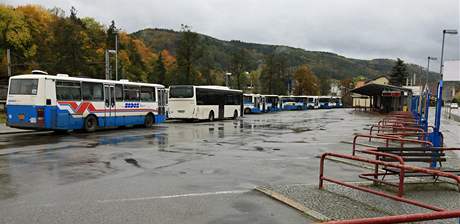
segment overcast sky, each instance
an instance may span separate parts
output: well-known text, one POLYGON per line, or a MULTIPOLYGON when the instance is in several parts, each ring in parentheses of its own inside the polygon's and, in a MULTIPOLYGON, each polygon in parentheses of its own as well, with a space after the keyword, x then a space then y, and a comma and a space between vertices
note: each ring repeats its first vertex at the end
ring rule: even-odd
MULTIPOLYGON (((426 66, 426 56, 439 57, 441 52, 442 29, 460 29, 460 0, 263 0, 131 0, 127 1, 113 0, 39 0, 35 1, 17 0, 6 0, 6 4, 15 5, 31 3, 43 5, 48 8, 57 6, 68 12, 71 6, 77 8, 79 17, 90 16, 105 24, 114 19, 118 27, 128 32, 133 32, 140 29, 157 27, 178 30, 181 24, 191 25, 194 31, 206 34, 220 39, 293 46, 308 50, 329 51, 349 57, 365 59, 400 57, 404 60, 426 66)), ((460 35, 446 37, 446 59, 460 59, 460 35)), ((433 71, 439 71, 439 65, 433 65, 433 71)))

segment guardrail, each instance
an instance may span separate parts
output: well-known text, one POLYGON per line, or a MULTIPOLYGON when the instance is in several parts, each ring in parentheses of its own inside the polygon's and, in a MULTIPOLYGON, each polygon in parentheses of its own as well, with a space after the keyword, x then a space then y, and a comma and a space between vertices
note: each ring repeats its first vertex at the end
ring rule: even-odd
POLYGON ((355 134, 353 141, 352 155, 354 156, 356 153, 356 143, 358 138, 380 139, 386 140, 385 141, 385 146, 389 148, 389 142, 392 141, 400 142, 401 147, 404 147, 404 143, 410 143, 419 144, 427 146, 433 146, 432 142, 421 140, 411 139, 407 139, 399 137, 387 136, 372 135, 362 134, 355 134))

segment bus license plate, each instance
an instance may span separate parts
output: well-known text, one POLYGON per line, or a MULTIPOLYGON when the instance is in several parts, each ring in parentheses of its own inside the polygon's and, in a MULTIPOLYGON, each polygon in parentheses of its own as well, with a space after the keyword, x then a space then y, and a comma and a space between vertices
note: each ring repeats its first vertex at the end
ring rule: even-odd
POLYGON ((19 114, 18 117, 18 119, 22 121, 23 120, 25 119, 25 115, 23 114, 19 114))
POLYGON ((185 113, 185 110, 179 110, 176 112, 181 113, 185 113))

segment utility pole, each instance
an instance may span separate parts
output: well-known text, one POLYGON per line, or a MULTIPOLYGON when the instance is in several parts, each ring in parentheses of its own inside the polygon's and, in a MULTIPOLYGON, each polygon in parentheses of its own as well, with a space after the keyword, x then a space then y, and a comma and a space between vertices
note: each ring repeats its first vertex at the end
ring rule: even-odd
POLYGON ((105 76, 106 80, 109 80, 109 52, 107 49, 105 52, 105 76))
POLYGON ((7 60, 8 76, 9 78, 11 75, 11 61, 10 50, 8 47, 7 52, 7 60))
POLYGON ((118 53, 118 32, 116 32, 115 35, 115 77, 118 82, 118 80, 118 53))

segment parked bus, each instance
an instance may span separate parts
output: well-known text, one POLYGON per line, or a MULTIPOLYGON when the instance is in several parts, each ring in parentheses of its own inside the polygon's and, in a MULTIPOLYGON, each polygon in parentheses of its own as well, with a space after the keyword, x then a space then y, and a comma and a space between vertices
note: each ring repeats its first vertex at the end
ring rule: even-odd
POLYGON ((39 129, 68 131, 82 129, 89 132, 102 128, 138 125, 149 127, 165 120, 165 109, 164 100, 166 96, 163 85, 130 82, 126 80, 115 81, 96 79, 70 77, 64 74, 59 74, 55 76, 40 72, 31 74, 14 76, 10 78, 6 107, 7 125, 11 127, 27 129, 39 129))
POLYGON ((264 109, 265 105, 264 98, 259 94, 243 94, 243 102, 244 114, 259 113, 261 113, 264 109))
POLYGON ((294 96, 290 95, 292 96, 280 96, 281 105, 281 109, 284 110, 304 110, 306 109, 306 105, 307 97, 305 96, 294 96))
POLYGON ((343 103, 342 102, 341 97, 336 96, 332 96, 331 99, 333 109, 334 108, 341 108, 343 107, 343 103))
POLYGON ((319 96, 319 108, 322 109, 328 109, 333 108, 332 97, 330 96, 319 96))
POLYGON ((241 90, 236 90, 221 86, 204 86, 182 85, 177 85, 169 87, 169 118, 173 119, 196 120, 208 120, 213 121, 217 119, 231 118, 235 119, 241 115, 242 109, 242 101, 243 95, 241 90))
POLYGON ((263 112, 275 112, 280 110, 279 103, 279 96, 277 95, 262 95, 263 98, 265 103, 265 107, 263 110, 263 112))
POLYGON ((307 109, 318 109, 319 107, 319 97, 317 96, 306 96, 307 100, 306 105, 307 109))

